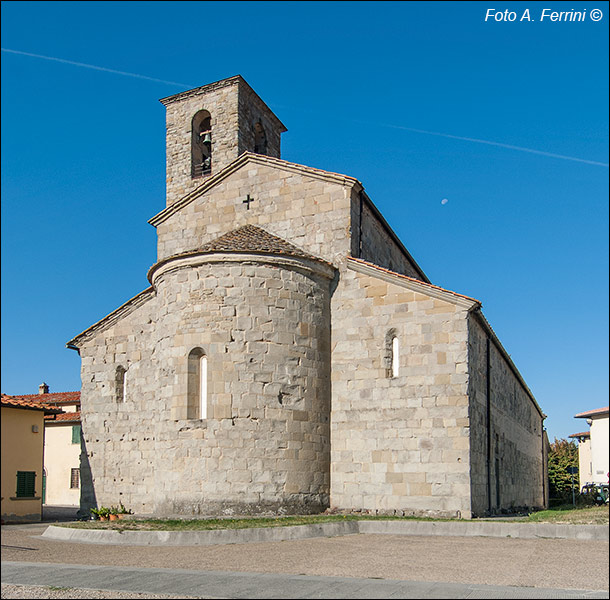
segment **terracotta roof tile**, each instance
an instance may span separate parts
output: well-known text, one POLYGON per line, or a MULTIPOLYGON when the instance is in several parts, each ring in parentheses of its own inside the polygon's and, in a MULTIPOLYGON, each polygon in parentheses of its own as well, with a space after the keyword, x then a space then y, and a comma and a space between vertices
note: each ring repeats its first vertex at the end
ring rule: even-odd
POLYGON ((271 234, 259 227, 252 225, 246 225, 229 232, 201 247, 198 252, 257 252, 288 255, 318 260, 316 257, 302 250, 281 238, 271 234))
POLYGON ((80 423, 80 411, 75 412, 71 412, 51 415, 45 416, 45 422, 67 422, 80 423))
POLYGON ((43 405, 26 400, 20 397, 15 397, 4 394, 1 395, 1 405, 10 408, 18 408, 43 411, 47 414, 54 414, 62 412, 60 408, 43 405))
POLYGON ((38 404, 71 404, 80 403, 80 394, 79 390, 74 392, 61 392, 40 394, 15 395, 11 397, 24 399, 24 400, 38 404))
POLYGON ((579 432, 581 433, 577 433, 569 435, 570 438, 575 438, 586 437, 586 438, 590 437, 590 432, 579 432))
POLYGON ((575 415, 574 418, 586 418, 590 417, 601 416, 605 414, 609 414, 609 409, 610 407, 606 406, 606 407, 580 413, 575 415))
POLYGON ((246 225, 229 232, 196 249, 188 251, 169 257, 157 264, 161 264, 166 260, 173 259, 178 257, 204 253, 244 253, 269 254, 298 257, 317 261, 332 266, 327 261, 308 253, 283 239, 270 233, 259 227, 252 225, 246 225))

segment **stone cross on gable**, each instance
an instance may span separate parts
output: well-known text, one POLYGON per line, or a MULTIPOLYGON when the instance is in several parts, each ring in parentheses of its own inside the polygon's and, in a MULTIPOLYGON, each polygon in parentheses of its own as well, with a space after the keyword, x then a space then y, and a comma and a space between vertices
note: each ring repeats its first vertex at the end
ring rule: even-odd
POLYGON ((247 210, 251 209, 250 208, 250 203, 254 201, 254 199, 249 196, 251 195, 248 194, 246 199, 242 201, 247 205, 247 210))

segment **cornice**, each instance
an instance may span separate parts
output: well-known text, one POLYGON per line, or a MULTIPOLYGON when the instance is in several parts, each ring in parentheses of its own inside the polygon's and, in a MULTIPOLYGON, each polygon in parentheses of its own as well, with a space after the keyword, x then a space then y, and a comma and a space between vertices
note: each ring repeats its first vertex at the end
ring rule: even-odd
POLYGON ((194 251, 189 253, 185 253, 164 259, 151 267, 147 275, 152 287, 156 289, 158 280, 164 275, 173 271, 189 268, 193 268, 210 263, 258 263, 269 264, 293 270, 298 270, 310 275, 315 274, 329 279, 333 278, 336 270, 331 264, 314 258, 310 258, 262 252, 200 252, 194 251))

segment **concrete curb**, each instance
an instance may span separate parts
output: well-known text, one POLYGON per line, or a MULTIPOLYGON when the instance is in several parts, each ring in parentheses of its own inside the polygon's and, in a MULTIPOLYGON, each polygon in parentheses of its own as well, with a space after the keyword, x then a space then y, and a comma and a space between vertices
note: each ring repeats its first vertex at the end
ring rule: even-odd
POLYGON ((367 534, 466 537, 477 536, 528 539, 544 538, 609 541, 609 528, 604 525, 568 525, 544 523, 537 524, 497 522, 437 522, 415 521, 347 521, 342 522, 280 527, 199 531, 122 531, 83 529, 49 526, 41 536, 46 538, 81 543, 115 544, 159 546, 194 546, 294 540, 312 538, 351 535, 360 533, 367 534))
POLYGON ((480 522, 474 521, 450 522, 404 521, 359 521, 359 533, 430 536, 465 537, 506 537, 524 539, 546 538, 553 539, 571 539, 605 541, 609 541, 609 531, 606 525, 576 525, 545 523, 480 522))
POLYGON ((325 523, 306 525, 279 527, 198 531, 125 531, 121 532, 108 530, 77 529, 53 526, 49 526, 42 535, 42 537, 73 542, 107 544, 148 545, 153 546, 192 546, 248 543, 253 542, 267 542, 350 535, 359 533, 359 522, 355 521, 336 523, 325 523))

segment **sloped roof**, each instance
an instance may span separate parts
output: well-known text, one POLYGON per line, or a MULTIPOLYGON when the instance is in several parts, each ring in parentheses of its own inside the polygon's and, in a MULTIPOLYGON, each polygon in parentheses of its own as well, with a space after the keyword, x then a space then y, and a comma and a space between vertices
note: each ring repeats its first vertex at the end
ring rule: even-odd
POLYGON ((55 414, 63 412, 61 408, 48 406, 26 400, 20 397, 15 397, 4 394, 1 395, 1 406, 12 408, 27 409, 31 410, 42 411, 46 414, 55 414))
POLYGON ((44 418, 46 423, 53 422, 59 422, 80 423, 81 417, 80 411, 76 411, 74 412, 63 412, 59 414, 46 415, 44 418))
POLYGON ((589 438, 590 436, 590 432, 579 432, 581 433, 577 433, 569 435, 570 438, 589 438))
POLYGON ((583 412, 575 415, 574 418, 587 418, 603 416, 605 414, 609 414, 609 409, 610 407, 606 406, 606 407, 596 409, 589 411, 583 412))
MULTIPOLYGON (((245 225, 229 232, 204 245, 200 248, 183 254, 191 254, 192 252, 203 253, 229 252, 275 254, 291 256, 329 263, 303 250, 281 238, 272 234, 257 226, 251 225, 245 225)), ((174 255, 173 258, 182 255, 174 255)))
POLYGON ((465 301, 467 306, 477 305, 481 305, 480 301, 471 297, 449 290, 443 288, 422 280, 407 276, 372 263, 363 259, 352 257, 348 257, 348 266, 358 271, 357 265, 361 265, 363 272, 378 277, 387 278, 390 282, 397 283, 411 284, 410 289, 423 292, 450 302, 465 301))
POLYGON ((115 323, 142 305, 155 295, 154 289, 150 286, 98 321, 76 336, 66 343, 66 347, 72 349, 78 349, 78 343, 88 335, 98 330, 102 326, 109 326, 115 323))
POLYGON ((224 87, 235 85, 241 85, 252 93, 259 102, 266 108, 270 115, 277 123, 281 128, 282 132, 288 131, 285 126, 242 76, 238 74, 234 76, 191 89, 166 97, 160 99, 159 101, 165 106, 181 100, 185 98, 197 96, 224 87))
POLYGON ((33 394, 13 396, 13 397, 23 399, 38 404, 56 405, 61 404, 80 404, 80 391, 75 391, 73 392, 62 392, 39 394, 33 394))

